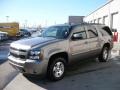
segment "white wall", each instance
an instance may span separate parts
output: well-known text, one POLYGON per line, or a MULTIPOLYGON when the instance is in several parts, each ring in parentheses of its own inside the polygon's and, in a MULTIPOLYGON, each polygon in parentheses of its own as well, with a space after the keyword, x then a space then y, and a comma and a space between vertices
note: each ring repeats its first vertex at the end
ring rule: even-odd
POLYGON ((120 17, 120 0, 112 0, 110 1, 106 4, 101 7, 87 16, 84 18, 85 23, 86 22, 99 23, 108 25, 109 27, 117 29, 120 34, 120 23, 119 25, 120 17))

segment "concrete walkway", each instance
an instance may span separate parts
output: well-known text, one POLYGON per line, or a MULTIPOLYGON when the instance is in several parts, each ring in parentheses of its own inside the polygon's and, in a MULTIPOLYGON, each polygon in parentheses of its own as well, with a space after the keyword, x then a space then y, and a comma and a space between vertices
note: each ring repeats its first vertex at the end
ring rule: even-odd
POLYGON ((114 42, 114 45, 113 50, 120 50, 120 42, 114 42))
POLYGON ((120 56, 120 42, 114 42, 114 44, 111 54, 113 56, 120 56))

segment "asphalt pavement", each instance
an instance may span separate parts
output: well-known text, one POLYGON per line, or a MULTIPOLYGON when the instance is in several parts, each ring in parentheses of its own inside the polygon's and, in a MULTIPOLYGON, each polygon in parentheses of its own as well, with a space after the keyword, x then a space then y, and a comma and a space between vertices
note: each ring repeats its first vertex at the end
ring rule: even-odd
POLYGON ((0 64, 5 63, 3 62, 7 61, 7 59, 9 51, 9 47, 11 42, 16 41, 14 40, 5 40, 7 41, 0 42, 0 64))
POLYGON ((7 58, 8 56, 9 50, 9 46, 12 41, 13 40, 7 40, 9 41, 0 42, 0 90, 2 90, 14 77, 18 74, 18 70, 17 72, 11 65, 10 66, 7 58))
POLYGON ((0 46, 0 64, 1 64, 7 60, 7 58, 9 51, 9 45, 3 45, 5 46, 0 46))

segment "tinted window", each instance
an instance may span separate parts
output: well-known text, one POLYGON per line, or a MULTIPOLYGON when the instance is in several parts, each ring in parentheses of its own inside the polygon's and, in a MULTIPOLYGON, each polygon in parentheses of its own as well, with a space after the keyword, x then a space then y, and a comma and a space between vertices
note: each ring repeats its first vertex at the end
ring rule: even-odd
POLYGON ((79 39, 86 39, 87 37, 87 35, 84 27, 82 26, 75 26, 73 30, 74 32, 75 30, 74 35, 76 36, 81 38, 79 39))
POLYGON ((44 36, 49 37, 53 37, 57 36, 57 28, 51 28, 51 29, 45 32, 44 31, 44 36))
POLYGON ((101 31, 102 35, 105 36, 112 35, 112 33, 110 29, 108 29, 110 28, 106 26, 102 28, 101 31))
POLYGON ((88 31, 89 35, 89 38, 94 38, 98 36, 98 34, 96 30, 89 29, 88 31))
POLYGON ((81 32, 74 33, 73 35, 75 35, 81 37, 81 39, 86 39, 87 37, 86 32, 85 31, 81 31, 81 32))
POLYGON ((67 38, 69 34, 69 27, 65 26, 52 26, 54 27, 50 27, 43 31, 41 35, 43 37, 52 37, 60 39, 67 38))

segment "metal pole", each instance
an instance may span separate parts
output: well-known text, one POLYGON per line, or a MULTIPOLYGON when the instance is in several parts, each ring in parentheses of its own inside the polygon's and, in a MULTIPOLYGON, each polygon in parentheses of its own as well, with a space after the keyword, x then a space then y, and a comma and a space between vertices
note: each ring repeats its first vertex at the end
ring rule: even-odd
POLYGON ((6 20, 8 23, 9 17, 9 16, 6 16, 6 20))

